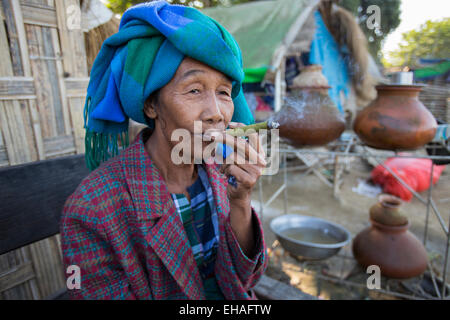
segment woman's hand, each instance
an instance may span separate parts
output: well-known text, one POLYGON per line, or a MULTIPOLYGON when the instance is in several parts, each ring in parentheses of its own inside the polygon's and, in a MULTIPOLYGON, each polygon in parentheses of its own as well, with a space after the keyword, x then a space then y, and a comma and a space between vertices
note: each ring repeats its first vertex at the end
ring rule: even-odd
MULTIPOLYGON (((265 157, 265 153, 260 140, 258 133, 248 134, 248 141, 241 137, 235 137, 225 133, 223 136, 216 137, 215 141, 225 143, 235 151, 225 159, 223 161, 220 171, 228 177, 234 176, 237 186, 233 186, 230 182, 227 188, 227 193, 230 203, 241 204, 250 204, 251 195, 253 188, 266 165, 265 157)), ((232 122, 228 124, 230 128, 243 127, 245 124, 232 122)))
MULTIPOLYGON (((228 183, 227 190, 227 194, 230 204, 230 219, 231 227, 242 249, 246 256, 252 258, 252 253, 254 249, 254 231, 252 226, 251 195, 253 188, 266 165, 265 154, 258 133, 248 135, 248 141, 243 138, 231 136, 225 133, 222 135, 216 136, 214 140, 219 143, 225 143, 235 151, 225 159, 219 159, 223 161, 220 171, 228 177, 234 176, 237 186, 228 183)), ((229 123, 230 128, 242 127, 245 124, 239 123, 229 123)))

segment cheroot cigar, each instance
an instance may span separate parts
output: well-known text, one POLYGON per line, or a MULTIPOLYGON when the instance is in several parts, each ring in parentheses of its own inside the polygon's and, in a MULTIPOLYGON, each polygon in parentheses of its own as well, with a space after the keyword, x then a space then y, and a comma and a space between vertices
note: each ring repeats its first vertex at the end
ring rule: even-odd
POLYGON ((240 137, 249 135, 263 129, 269 130, 270 129, 275 129, 279 127, 279 123, 275 121, 269 120, 266 121, 257 123, 241 127, 234 128, 230 129, 228 129, 224 132, 232 136, 240 136, 240 137))

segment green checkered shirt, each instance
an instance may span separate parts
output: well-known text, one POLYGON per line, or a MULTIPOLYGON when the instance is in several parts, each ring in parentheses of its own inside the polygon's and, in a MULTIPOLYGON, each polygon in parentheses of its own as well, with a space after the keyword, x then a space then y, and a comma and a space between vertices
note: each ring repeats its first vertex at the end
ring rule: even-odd
POLYGON ((205 170, 201 165, 197 165, 198 173, 198 178, 192 185, 187 188, 191 201, 190 202, 184 194, 171 194, 173 200, 183 222, 184 228, 188 237, 193 253, 203 281, 206 299, 211 300, 216 300, 225 299, 217 283, 214 273, 214 267, 219 241, 219 234, 218 217, 215 208, 212 190, 205 170))

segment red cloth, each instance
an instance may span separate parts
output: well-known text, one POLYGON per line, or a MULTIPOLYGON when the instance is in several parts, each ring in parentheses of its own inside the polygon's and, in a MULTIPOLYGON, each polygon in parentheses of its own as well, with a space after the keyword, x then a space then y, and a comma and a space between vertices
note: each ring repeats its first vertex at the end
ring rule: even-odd
POLYGON ((264 101, 261 97, 257 96, 256 97, 257 104, 256 111, 272 111, 271 107, 266 103, 264 101))
MULTIPOLYGON (((389 168, 409 186, 415 191, 420 192, 428 189, 430 184, 431 164, 431 159, 403 158, 389 158, 384 163, 385 166, 389 168)), ((414 195, 402 184, 386 169, 382 165, 378 165, 371 173, 372 180, 373 182, 382 186, 384 192, 397 196, 406 201, 410 201, 414 195)), ((436 184, 445 166, 435 165, 433 172, 433 184, 436 184)))
MULTIPOLYGON (((205 299, 201 278, 181 218, 177 212, 166 185, 158 170, 145 150, 141 131, 134 143, 120 155, 106 162, 88 176, 68 199, 65 204, 60 225, 63 259, 65 271, 70 264, 79 266, 81 273, 81 289, 68 290, 73 299, 205 299)), ((229 213, 230 208, 226 190, 227 184, 226 176, 220 173, 216 164, 206 164, 205 166, 212 189, 219 219, 219 229, 220 237, 215 266, 216 279, 226 299, 255 299, 250 290, 264 273, 268 261, 261 222, 252 207, 255 238, 255 247, 254 256, 249 258, 243 252, 231 228, 229 213)))

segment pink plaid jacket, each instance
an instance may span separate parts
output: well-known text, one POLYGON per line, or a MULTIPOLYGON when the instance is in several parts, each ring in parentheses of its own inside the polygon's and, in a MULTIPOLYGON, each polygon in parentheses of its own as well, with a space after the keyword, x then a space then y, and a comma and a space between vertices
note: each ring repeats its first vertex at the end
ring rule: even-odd
MULTIPOLYGON (((70 264, 79 266, 81 273, 81 288, 69 290, 72 299, 205 299, 201 278, 181 219, 177 212, 166 185, 144 148, 143 130, 132 144, 119 155, 105 163, 87 177, 67 200, 64 207, 60 227, 63 258, 65 271, 70 264)), ((206 165, 206 170, 212 187, 219 220, 220 240, 216 259, 215 270, 218 283, 226 299, 255 299, 250 290, 257 282, 264 272, 267 265, 267 256, 261 222, 252 207, 256 248, 253 257, 247 257, 242 251, 230 225, 229 218, 229 203, 226 192, 227 179, 218 170, 217 165, 206 165)))

